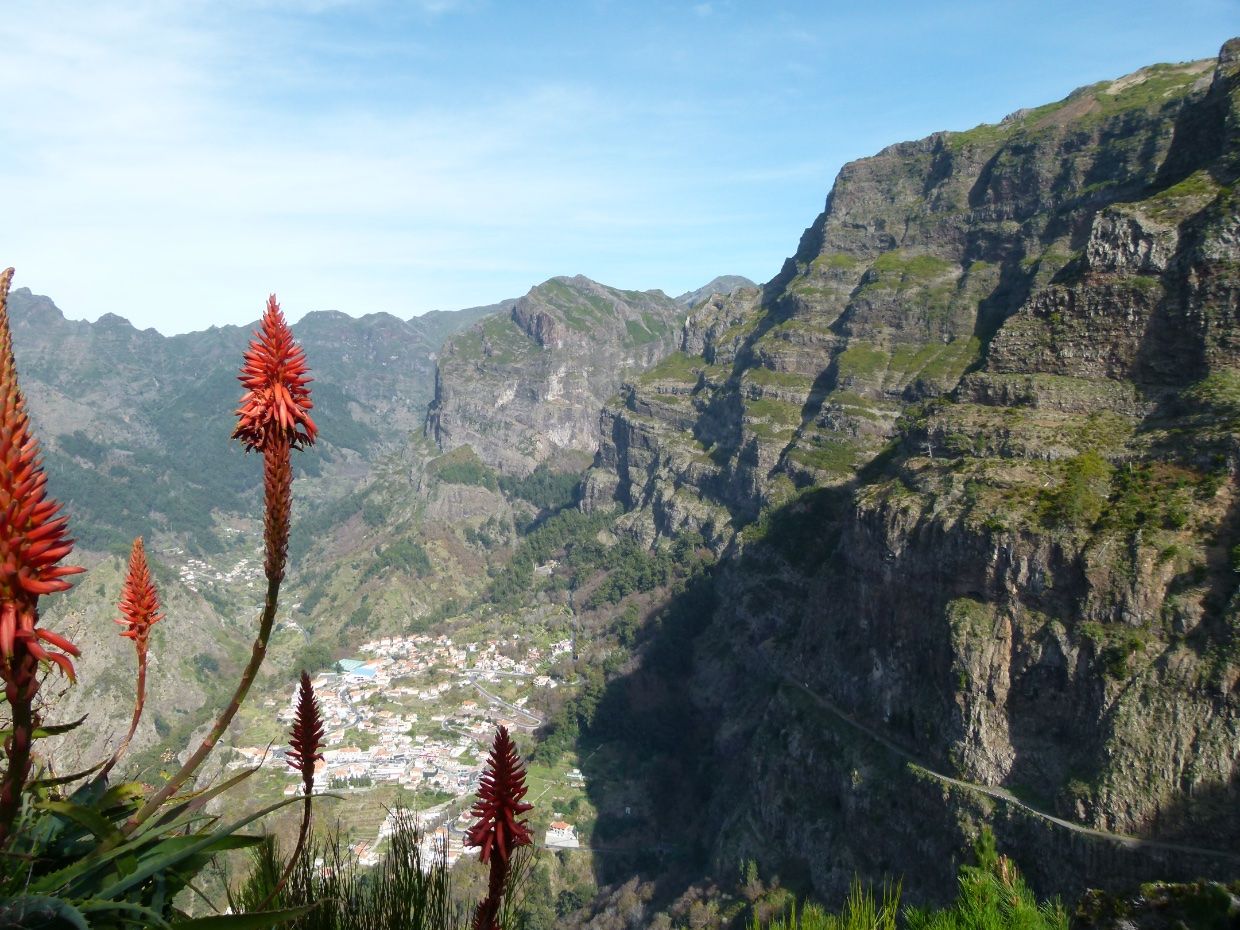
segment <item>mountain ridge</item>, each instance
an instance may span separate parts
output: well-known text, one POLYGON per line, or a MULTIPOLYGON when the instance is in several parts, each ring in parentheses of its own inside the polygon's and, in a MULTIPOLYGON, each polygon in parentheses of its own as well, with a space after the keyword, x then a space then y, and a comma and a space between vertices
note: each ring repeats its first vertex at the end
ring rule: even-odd
MULTIPOLYGON (((365 361, 365 379, 325 381, 324 409, 343 409, 327 462, 307 468, 308 576, 296 579, 301 619, 330 617, 337 643, 432 616, 440 601, 458 600, 501 624, 566 610, 599 668, 577 667, 587 693, 562 700, 545 736, 576 740, 606 856, 594 864, 600 883, 646 882, 651 896, 673 897, 744 862, 819 900, 842 895, 856 874, 873 881, 901 873, 909 901, 949 897, 960 857, 987 825, 1043 894, 1231 870, 1204 853, 1240 845, 1240 595, 1233 562, 1240 547, 1240 200, 1240 40, 1231 40, 1215 61, 1150 67, 974 129, 895 144, 843 167, 820 212, 774 279, 683 304, 659 291, 623 291, 576 275, 552 278, 452 334, 433 358, 417 343, 424 413, 382 377, 388 344, 354 331, 393 332, 403 321, 377 314, 356 327, 329 313, 312 318, 331 373, 365 361), (569 477, 590 462, 577 500, 543 505, 508 490, 529 479, 569 477), (683 577, 654 563, 671 556, 707 570, 683 577), (414 541, 409 566, 386 558, 398 543, 414 541), (1149 841, 1140 847, 1095 834, 1132 834, 1149 841), (637 759, 624 781, 606 766, 637 759), (907 763, 926 759, 938 778, 907 763)), ((100 435, 77 438, 69 385, 98 376, 72 343, 26 348, 21 371, 52 398, 36 417, 69 425, 52 433, 49 472, 99 453, 100 435)), ((100 345, 140 347, 146 337, 108 321, 100 345)), ((126 367, 122 372, 147 399, 167 390, 126 367)), ((100 460, 129 482, 126 458, 105 447, 100 460)), ((281 658, 303 644, 286 629, 281 658)))
POLYGON ((793 256, 764 288, 708 301, 687 317, 678 351, 625 385, 603 411, 601 448, 584 486, 585 508, 625 507, 618 529, 650 545, 697 533, 721 554, 715 606, 670 677, 640 654, 604 697, 638 718, 667 713, 688 738, 673 752, 627 730, 628 753, 660 752, 661 765, 698 773, 662 824, 700 841, 716 874, 751 857, 764 873, 793 874, 820 899, 844 894, 854 873, 876 880, 899 864, 909 896, 938 901, 953 887, 953 860, 987 822, 1040 890, 1067 893, 1159 875, 1225 874, 1230 865, 1081 845, 1021 815, 928 782, 824 719, 768 671, 775 666, 877 732, 966 781, 1037 794, 1043 809, 1090 827, 1216 849, 1235 848, 1240 824, 1233 815, 1240 767, 1236 586, 1226 554, 1240 537, 1233 496, 1238 457, 1228 391, 1240 366, 1235 183, 1240 150, 1240 41, 1231 40, 1214 61, 1151 67, 1017 115, 1006 123, 896 144, 845 166, 793 256), (653 710, 636 692, 664 694, 653 710))

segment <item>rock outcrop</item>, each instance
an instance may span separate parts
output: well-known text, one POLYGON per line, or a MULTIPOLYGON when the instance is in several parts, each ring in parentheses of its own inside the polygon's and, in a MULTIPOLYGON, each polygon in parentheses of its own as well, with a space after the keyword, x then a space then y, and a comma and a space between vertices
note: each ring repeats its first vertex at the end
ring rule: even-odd
POLYGON ((587 480, 585 507, 623 502, 628 531, 650 541, 696 530, 724 557, 718 607, 695 641, 689 684, 666 684, 711 736, 709 799, 683 816, 722 870, 751 855, 766 869, 798 875, 825 896, 841 892, 853 874, 903 873, 912 898, 950 896, 954 866, 979 822, 988 819, 1040 890, 1064 892, 1144 878, 1227 874, 1240 843, 1240 615, 1233 553, 1239 551, 1240 389, 1240 40, 1231 41, 1217 60, 1152 67, 992 125, 896 145, 842 169, 824 210, 773 282, 706 302, 687 317, 677 353, 627 383, 602 413, 600 451, 587 480), (1091 828, 1182 844, 1200 855, 1118 843, 1053 824, 1030 808, 1091 828), (1023 797, 1024 806, 954 784, 926 770, 1023 797))
POLYGON ((685 308, 659 291, 630 291, 615 289, 580 276, 554 278, 532 289, 507 312, 491 316, 450 341, 439 360, 435 394, 427 419, 426 433, 446 452, 469 444, 487 465, 507 474, 526 475, 542 462, 557 468, 581 468, 596 451, 598 410, 617 390, 626 372, 644 371, 667 355, 676 345, 685 308))

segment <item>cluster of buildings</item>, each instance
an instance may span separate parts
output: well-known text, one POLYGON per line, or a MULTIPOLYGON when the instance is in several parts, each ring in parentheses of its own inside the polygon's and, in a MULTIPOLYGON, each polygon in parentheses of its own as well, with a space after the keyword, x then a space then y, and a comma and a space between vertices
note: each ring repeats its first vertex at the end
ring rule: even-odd
MULTIPOLYGON (((178 567, 178 573, 182 581, 187 587, 196 592, 200 591, 202 584, 212 582, 234 585, 240 582, 251 587, 257 584, 263 574, 263 564, 262 559, 241 558, 231 569, 225 571, 212 567, 206 562, 198 558, 190 557, 178 567)), ((171 555, 184 555, 184 550, 178 547, 168 550, 171 555)))
MULTIPOLYGON (((419 857, 424 871, 442 858, 450 869, 462 857, 479 855, 479 849, 465 845, 466 834, 473 823, 468 807, 454 819, 447 819, 446 806, 427 812, 389 811, 374 840, 359 841, 350 847, 360 865, 370 867, 378 864, 385 841, 398 827, 402 818, 407 818, 420 830, 419 857)), ((551 823, 544 836, 543 846, 558 849, 581 849, 576 829, 572 824, 559 820, 551 823)))
MULTIPOLYGON (((517 678, 535 687, 555 687, 559 683, 545 673, 548 666, 571 649, 568 639, 545 647, 522 647, 515 638, 458 643, 447 636, 416 635, 385 637, 362 645, 359 658, 339 660, 331 670, 321 672, 312 680, 325 730, 323 758, 316 766, 316 783, 324 789, 345 790, 389 783, 415 790, 438 790, 456 799, 474 793, 497 724, 533 730, 542 721, 525 708, 526 697, 510 703, 488 690, 486 686, 517 678)), ((239 748, 234 766, 262 763, 266 748, 239 748)), ((269 758, 290 775, 285 794, 294 795, 301 787, 293 771, 282 766, 284 750, 274 750, 269 758)), ((278 717, 286 726, 294 721, 296 690, 278 717)))

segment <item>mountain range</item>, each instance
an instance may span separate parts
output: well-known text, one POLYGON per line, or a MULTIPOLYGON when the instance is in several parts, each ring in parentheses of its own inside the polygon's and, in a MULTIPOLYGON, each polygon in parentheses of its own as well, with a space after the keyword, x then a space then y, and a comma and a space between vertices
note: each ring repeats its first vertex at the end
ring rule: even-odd
MULTIPOLYGON (((838 897, 854 877, 902 876, 909 899, 934 902, 953 895, 957 864, 986 825, 1043 894, 1121 887, 1152 878, 1233 877, 1240 867, 1240 524, 1235 479, 1240 463, 1240 40, 1229 41, 1215 60, 1153 66, 963 133, 939 133, 846 165, 793 254, 765 285, 727 277, 680 298, 608 287, 579 276, 553 278, 516 300, 423 321, 311 313, 296 329, 314 366, 323 447, 300 464, 292 618, 274 640, 273 667, 285 673, 316 646, 468 614, 498 624, 567 609, 581 628, 580 695, 549 708, 543 741, 609 749, 582 766, 608 852, 594 866, 603 894, 564 925, 605 927, 625 887, 638 901, 669 902, 747 861, 805 895, 838 897), (621 565, 662 555, 692 569, 620 584, 621 565), (529 570, 550 553, 566 564, 534 579, 529 570)), ((48 300, 17 291, 12 306, 19 367, 47 453, 52 492, 66 500, 98 570, 77 586, 62 617, 83 627, 105 615, 120 541, 140 531, 159 537, 167 566, 196 554, 239 569, 230 580, 191 587, 166 567, 172 602, 193 628, 155 676, 156 713, 144 746, 178 745, 243 645, 248 601, 242 552, 254 548, 257 472, 226 447, 243 327, 167 339, 108 316, 93 324, 66 322, 48 300)), ((115 655, 100 645, 94 701, 122 693, 115 655)))

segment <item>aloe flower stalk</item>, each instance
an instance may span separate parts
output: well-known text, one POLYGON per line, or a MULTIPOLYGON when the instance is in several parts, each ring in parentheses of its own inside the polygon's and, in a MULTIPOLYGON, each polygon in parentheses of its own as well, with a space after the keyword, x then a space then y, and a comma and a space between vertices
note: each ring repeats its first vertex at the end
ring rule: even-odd
POLYGON ((19 389, 6 301, 14 269, 8 268, 0 274, 0 672, 12 718, 12 730, 4 745, 8 765, 0 785, 0 848, 5 844, 21 803, 21 796, 31 765, 30 750, 37 719, 33 704, 39 688, 39 662, 55 663, 71 681, 75 671, 70 657, 81 655, 77 647, 64 637, 39 627, 38 597, 69 589, 66 577, 84 570, 80 567, 58 565, 72 550, 73 541, 67 537, 67 517, 59 514, 60 505, 48 496, 37 441, 31 432, 24 396, 19 389))
POLYGON ((324 758, 321 751, 324 740, 324 726, 309 674, 303 669, 301 673, 294 724, 290 732, 290 750, 286 756, 288 765, 301 773, 303 785, 303 815, 296 846, 279 880, 259 909, 265 909, 277 896, 287 882, 300 857, 309 833, 311 821, 315 763, 324 758))
POLYGON ((160 611, 159 597, 149 571, 142 538, 138 536, 132 546, 127 575, 118 607, 122 616, 113 621, 126 628, 119 634, 134 641, 137 658, 137 675, 134 713, 129 730, 111 758, 101 771, 99 777, 105 778, 127 749, 135 733, 143 711, 145 697, 149 633, 152 626, 164 618, 160 611))
POLYGON ((291 508, 291 450, 314 444, 317 428, 308 412, 312 407, 304 352, 295 342, 274 295, 271 295, 258 333, 245 354, 240 380, 246 389, 237 411, 238 423, 232 437, 243 442, 247 450, 259 451, 264 456, 266 574, 269 579, 282 577, 286 559, 291 508))
POLYGON ((224 734, 245 698, 264 659, 275 616, 286 562, 291 508, 291 451, 313 445, 318 431, 308 412, 312 406, 304 351, 297 345, 274 294, 245 353, 239 378, 245 390, 236 413, 239 420, 232 436, 264 457, 264 512, 265 571, 268 582, 266 597, 251 655, 233 697, 201 743, 176 774, 125 824, 129 833, 149 817, 189 779, 224 734))
POLYGON ((532 839, 524 820, 518 821, 518 817, 532 809, 532 805, 522 801, 528 789, 525 783, 525 769, 506 727, 499 727, 480 782, 477 800, 470 814, 479 818, 466 835, 465 845, 480 848, 480 861, 490 864, 488 895, 477 907, 473 924, 474 930, 501 930, 498 917, 512 854, 517 847, 532 844, 532 839))

